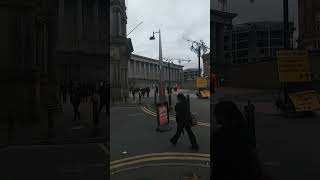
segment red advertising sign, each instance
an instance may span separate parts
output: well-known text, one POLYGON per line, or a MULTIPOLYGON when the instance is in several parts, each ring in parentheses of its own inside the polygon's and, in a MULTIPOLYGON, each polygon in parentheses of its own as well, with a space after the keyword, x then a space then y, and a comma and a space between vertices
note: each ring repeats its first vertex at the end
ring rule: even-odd
POLYGON ((160 126, 167 125, 169 122, 169 118, 168 103, 166 102, 164 103, 159 103, 157 106, 158 121, 158 125, 160 126))

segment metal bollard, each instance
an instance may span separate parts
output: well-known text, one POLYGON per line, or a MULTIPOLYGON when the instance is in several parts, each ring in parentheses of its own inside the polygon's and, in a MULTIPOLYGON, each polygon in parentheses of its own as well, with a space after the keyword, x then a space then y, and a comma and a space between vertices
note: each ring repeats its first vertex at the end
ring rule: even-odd
POLYGON ((248 105, 244 107, 245 115, 246 119, 247 119, 249 131, 252 139, 252 144, 255 149, 256 147, 256 143, 255 126, 255 107, 250 101, 249 99, 248 104, 248 105))

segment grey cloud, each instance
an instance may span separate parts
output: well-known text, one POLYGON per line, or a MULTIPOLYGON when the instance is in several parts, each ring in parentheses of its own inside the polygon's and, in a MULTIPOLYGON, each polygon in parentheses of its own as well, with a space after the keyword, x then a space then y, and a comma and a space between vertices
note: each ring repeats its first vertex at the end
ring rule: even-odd
POLYGON ((209 20, 210 16, 209 11, 209 0, 160 0, 129 0, 127 15, 128 17, 128 23, 127 25, 130 30, 142 20, 143 24, 129 36, 132 40, 135 51, 133 53, 153 58, 158 58, 158 34, 156 37, 156 41, 150 41, 149 38, 152 34, 153 29, 156 31, 161 28, 163 48, 163 57, 184 58, 189 58, 193 60, 192 62, 186 65, 186 67, 197 67, 197 56, 189 49, 191 45, 183 39, 184 36, 193 40, 205 40, 209 46, 210 28, 209 20))

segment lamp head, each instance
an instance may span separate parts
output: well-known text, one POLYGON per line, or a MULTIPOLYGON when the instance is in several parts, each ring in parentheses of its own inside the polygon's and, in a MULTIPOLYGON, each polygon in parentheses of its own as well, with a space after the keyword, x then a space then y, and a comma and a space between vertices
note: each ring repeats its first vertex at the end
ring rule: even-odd
POLYGON ((155 36, 154 35, 150 37, 150 40, 155 40, 155 36))

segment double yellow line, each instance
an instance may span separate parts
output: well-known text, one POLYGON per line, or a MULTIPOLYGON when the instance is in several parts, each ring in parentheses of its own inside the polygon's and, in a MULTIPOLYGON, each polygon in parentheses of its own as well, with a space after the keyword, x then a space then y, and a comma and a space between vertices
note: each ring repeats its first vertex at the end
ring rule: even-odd
MULTIPOLYGON (((152 111, 145 107, 141 107, 142 111, 143 111, 148 114, 152 116, 155 116, 156 118, 157 114, 156 113, 152 111)), ((210 123, 206 123, 200 122, 198 120, 198 124, 199 126, 203 126, 210 127, 210 123)), ((176 117, 174 116, 170 116, 169 119, 171 121, 175 121, 176 117)))
POLYGON ((115 160, 110 162, 110 169, 111 173, 112 171, 120 169, 126 167, 149 162, 158 161, 172 160, 179 161, 198 161, 210 163, 210 154, 196 153, 191 153, 171 152, 166 152, 164 153, 153 153, 141 155, 125 158, 119 160, 115 160))

